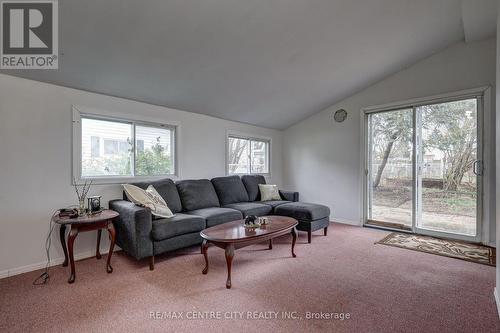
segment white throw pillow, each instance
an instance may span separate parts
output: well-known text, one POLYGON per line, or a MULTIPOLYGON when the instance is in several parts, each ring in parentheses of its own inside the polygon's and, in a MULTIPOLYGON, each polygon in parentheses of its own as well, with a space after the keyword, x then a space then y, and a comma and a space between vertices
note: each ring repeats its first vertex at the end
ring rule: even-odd
POLYGON ((280 195, 279 192, 277 185, 273 185, 259 184, 259 189, 261 196, 261 201, 282 200, 280 195))
POLYGON ((138 205, 146 207, 150 209, 152 214, 156 216, 167 218, 173 217, 174 215, 167 205, 165 201, 152 185, 149 185, 147 189, 145 190, 134 185, 128 184, 123 185, 127 198, 132 202, 138 205))

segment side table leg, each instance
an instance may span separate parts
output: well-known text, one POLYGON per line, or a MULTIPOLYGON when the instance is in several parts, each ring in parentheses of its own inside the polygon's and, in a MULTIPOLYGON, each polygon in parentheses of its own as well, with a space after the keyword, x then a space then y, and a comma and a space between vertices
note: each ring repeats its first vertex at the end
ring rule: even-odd
POLYGON ((270 239, 269 242, 269 250, 272 250, 273 246, 272 243, 272 239, 270 239))
POLYGON ((96 253, 96 257, 97 259, 101 259, 100 248, 100 242, 102 233, 102 229, 99 229, 97 232, 97 238, 96 253))
POLYGON ((79 232, 77 227, 72 226, 68 237, 68 246, 69 258, 71 270, 70 278, 68 279, 68 283, 73 283, 75 280, 76 275, 75 274, 75 269, 74 256, 73 252, 74 242, 79 232))
POLYGON ((60 231, 60 240, 63 250, 65 259, 62 265, 64 267, 68 266, 68 253, 66 243, 65 230, 66 232, 66 225, 61 223, 59 233, 60 231))
POLYGON ((205 267, 202 272, 203 274, 207 274, 208 272, 208 266, 209 268, 208 259, 207 251, 208 249, 208 241, 205 239, 204 239, 201 247, 201 251, 204 256, 205 263, 205 267))
POLYGON ((226 288, 229 289, 231 288, 231 272, 232 262, 234 255, 234 245, 232 244, 228 244, 225 249, 225 254, 227 266, 228 273, 227 278, 226 284, 226 288))
POLYGON ((292 255, 295 259, 296 255, 294 252, 294 249, 297 237, 297 232, 295 226, 294 229, 293 227, 291 231, 292 237, 292 255))
POLYGON ((112 223, 110 222, 107 227, 108 232, 110 237, 110 246, 108 255, 107 260, 107 264, 106 268, 108 273, 112 273, 113 271, 113 269, 110 263, 111 263, 111 258, 113 253, 113 249, 114 247, 116 234, 115 229, 112 223))

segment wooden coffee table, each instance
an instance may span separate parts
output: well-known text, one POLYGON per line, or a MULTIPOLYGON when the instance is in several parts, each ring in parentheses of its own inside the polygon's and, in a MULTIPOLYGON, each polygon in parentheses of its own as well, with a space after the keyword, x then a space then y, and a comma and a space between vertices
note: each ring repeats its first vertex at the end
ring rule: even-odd
POLYGON ((268 220, 268 224, 252 230, 244 227, 244 220, 239 220, 218 225, 208 228, 200 232, 201 237, 204 239, 201 247, 201 251, 204 256, 205 262, 205 267, 202 273, 207 275, 208 271, 208 260, 207 251, 210 243, 225 250, 225 254, 228 274, 227 275, 226 288, 231 289, 231 268, 234 255, 234 250, 260 242, 269 241, 269 249, 272 249, 272 239, 290 233, 292 234, 292 246, 291 248, 292 256, 295 257, 294 248, 297 236, 296 227, 298 221, 292 218, 280 216, 266 216, 268 220))

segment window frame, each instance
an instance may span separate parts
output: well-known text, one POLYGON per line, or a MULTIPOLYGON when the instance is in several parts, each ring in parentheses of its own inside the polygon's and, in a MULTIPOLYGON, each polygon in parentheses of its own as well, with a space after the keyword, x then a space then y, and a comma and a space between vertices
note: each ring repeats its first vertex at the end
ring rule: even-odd
POLYGON ((228 131, 226 137, 226 143, 225 148, 226 152, 225 157, 225 168, 227 176, 236 175, 260 175, 268 177, 271 176, 271 168, 272 164, 271 161, 272 139, 268 137, 261 137, 232 131, 228 131), (249 163, 249 172, 245 173, 231 173, 229 170, 229 142, 230 138, 248 140, 249 148, 249 157, 248 155, 249 163), (267 144, 267 173, 260 173, 252 172, 252 142, 254 141, 263 142, 267 144))
POLYGON ((164 178, 178 178, 178 139, 179 125, 171 123, 161 123, 114 116, 96 112, 96 110, 90 110, 80 111, 77 107, 72 106, 73 139, 72 152, 72 183, 80 183, 86 181, 92 180, 94 184, 118 184, 130 182, 151 181, 164 178), (131 125, 131 131, 132 135, 131 140, 133 142, 131 156, 131 165, 132 175, 128 176, 98 176, 86 177, 82 176, 82 118, 122 123, 131 125), (136 157, 137 153, 136 146, 136 126, 143 126, 170 130, 170 135, 172 155, 172 164, 173 172, 168 174, 156 175, 150 176, 136 175, 136 157))

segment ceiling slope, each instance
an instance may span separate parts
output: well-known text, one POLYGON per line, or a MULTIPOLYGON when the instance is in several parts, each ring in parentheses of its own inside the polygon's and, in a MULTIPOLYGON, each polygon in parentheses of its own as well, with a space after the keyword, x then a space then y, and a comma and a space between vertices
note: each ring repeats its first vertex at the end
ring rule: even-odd
POLYGON ((2 71, 4 73, 75 88, 117 96, 271 128, 283 129, 368 86, 464 38, 462 22, 462 3, 458 0, 307 0, 249 0, 245 1, 223 0, 149 0, 145 1, 127 0, 59 0, 60 22, 60 70, 2 71))
POLYGON ((466 42, 472 42, 492 37, 496 35, 497 7, 497 0, 462 0, 462 14, 465 39, 466 42))

